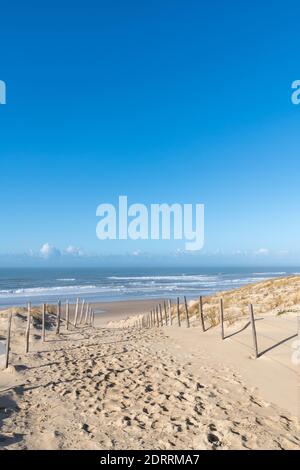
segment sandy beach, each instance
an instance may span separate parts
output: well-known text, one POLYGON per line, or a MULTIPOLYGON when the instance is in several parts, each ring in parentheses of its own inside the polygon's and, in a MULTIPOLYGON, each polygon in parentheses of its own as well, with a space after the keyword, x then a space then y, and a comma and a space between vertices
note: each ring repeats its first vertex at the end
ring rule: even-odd
MULTIPOLYGON (((163 299, 147 299, 145 300, 133 300, 125 301, 105 302, 101 302, 91 303, 91 307, 93 308, 96 313, 97 317, 97 326, 105 326, 108 322, 115 321, 123 320, 127 318, 132 317, 139 315, 147 314, 153 307, 157 302, 163 302, 163 299)), ((73 311, 74 314, 74 308, 73 311)))
MULTIPOLYGON (((55 334, 54 324, 48 323, 45 342, 41 342, 41 329, 38 320, 34 321, 31 331, 29 355, 24 354, 25 313, 14 314, 10 362, 9 369, 0 372, 0 447, 4 449, 286 449, 300 448, 299 407, 299 365, 293 358, 297 336, 297 319, 300 309, 299 287, 300 276, 290 278, 268 281, 215 295, 204 299, 205 332, 203 332, 197 311, 199 301, 189 302, 190 328, 185 326, 183 305, 181 308, 181 328, 176 324, 176 310, 173 306, 173 325, 140 329, 135 326, 136 320, 155 306, 157 301, 152 300, 95 304, 96 318, 95 328, 84 326, 67 330, 64 321, 59 335, 55 334), (254 307, 260 357, 255 360, 247 310, 250 301, 254 307), (225 339, 221 341, 217 307, 220 297, 224 299, 225 317, 225 339)), ((4 338, 8 312, 0 312, 0 336, 4 338)))

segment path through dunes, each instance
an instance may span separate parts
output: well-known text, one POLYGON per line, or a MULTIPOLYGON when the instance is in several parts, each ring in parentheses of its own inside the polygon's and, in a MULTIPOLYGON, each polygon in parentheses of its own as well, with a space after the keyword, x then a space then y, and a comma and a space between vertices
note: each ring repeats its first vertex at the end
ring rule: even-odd
MULTIPOLYGON (((266 402, 244 383, 234 367, 228 365, 210 364, 203 358, 202 365, 192 351, 181 350, 180 344, 175 343, 178 353, 174 353, 174 339, 168 338, 170 329, 163 330, 157 329, 138 331, 111 329, 86 329, 84 335, 74 332, 63 333, 60 339, 51 334, 45 344, 35 342, 32 354, 12 357, 17 371, 11 373, 21 386, 0 393, 0 447, 8 449, 176 449, 298 448, 300 444, 299 430, 295 419, 279 408, 266 402)), ((195 334, 196 328, 192 328, 188 331, 182 328, 182 335, 195 334)))
POLYGON ((297 316, 258 315, 255 321, 258 341, 259 358, 255 361, 251 327, 247 319, 243 319, 230 326, 225 326, 225 341, 221 340, 219 327, 209 329, 203 334, 198 327, 188 330, 184 328, 167 328, 166 333, 170 338, 169 351, 176 355, 177 350, 181 354, 185 351, 191 356, 196 371, 199 364, 207 363, 216 369, 225 365, 230 366, 239 371, 243 379, 254 387, 258 387, 260 393, 268 400, 288 410, 290 414, 299 417, 299 401, 300 397, 299 388, 299 362, 297 365, 296 348, 298 343, 297 330, 297 316))

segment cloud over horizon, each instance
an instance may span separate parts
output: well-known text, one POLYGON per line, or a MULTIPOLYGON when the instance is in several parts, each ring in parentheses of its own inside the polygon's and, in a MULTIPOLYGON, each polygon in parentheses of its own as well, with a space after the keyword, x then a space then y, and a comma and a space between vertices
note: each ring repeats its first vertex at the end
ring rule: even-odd
POLYGON ((57 258, 61 256, 61 253, 59 249, 52 245, 47 242, 42 245, 39 252, 42 257, 46 259, 53 258, 57 258))

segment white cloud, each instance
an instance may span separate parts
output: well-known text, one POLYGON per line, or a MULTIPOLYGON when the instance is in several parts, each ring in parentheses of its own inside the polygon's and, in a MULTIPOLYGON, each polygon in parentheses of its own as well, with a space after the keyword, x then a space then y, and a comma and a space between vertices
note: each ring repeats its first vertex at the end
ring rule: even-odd
POLYGON ((258 249, 258 250, 254 252, 254 254, 261 255, 268 255, 270 252, 271 251, 267 248, 262 248, 258 249))
POLYGON ((84 254, 82 250, 79 248, 71 245, 67 247, 64 252, 66 255, 75 256, 83 256, 84 254))
POLYGON ((135 256, 140 256, 142 254, 141 250, 137 250, 133 252, 132 255, 135 256))
POLYGON ((47 259, 52 258, 58 257, 61 255, 60 250, 59 250, 54 246, 53 246, 48 243, 44 243, 40 249, 40 254, 42 257, 47 259))

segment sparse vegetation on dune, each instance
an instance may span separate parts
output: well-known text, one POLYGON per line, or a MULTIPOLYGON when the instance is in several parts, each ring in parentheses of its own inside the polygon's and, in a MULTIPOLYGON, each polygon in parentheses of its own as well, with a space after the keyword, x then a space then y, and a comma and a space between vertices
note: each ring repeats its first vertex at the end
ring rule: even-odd
MULTIPOLYGON (((17 331, 23 331, 25 327, 25 323, 27 320, 27 307, 15 307, 0 311, 0 332, 4 335, 6 334, 7 324, 7 317, 10 312, 13 314, 13 328, 17 331)), ((52 305, 47 305, 46 312, 47 314, 45 326, 47 330, 54 326, 55 322, 55 317, 57 314, 56 306, 52 305)), ((31 313, 33 322, 33 326, 39 328, 42 323, 42 306, 35 306, 31 308, 31 313)))
MULTIPOLYGON (((278 278, 247 285, 233 290, 220 292, 214 295, 203 297, 203 308, 204 318, 208 327, 213 327, 219 324, 219 302, 221 297, 223 299, 224 311, 224 318, 228 325, 232 324, 237 320, 248 315, 248 304, 252 303, 256 313, 272 314, 279 315, 292 313, 300 310, 300 276, 289 276, 282 278, 278 278)), ((191 320, 195 322, 199 320, 199 305, 198 300, 189 301, 189 313, 191 320)), ((182 321, 184 321, 185 315, 184 305, 180 304, 180 316, 182 321)), ((177 314, 177 305, 172 305, 172 316, 176 322, 177 314)))

